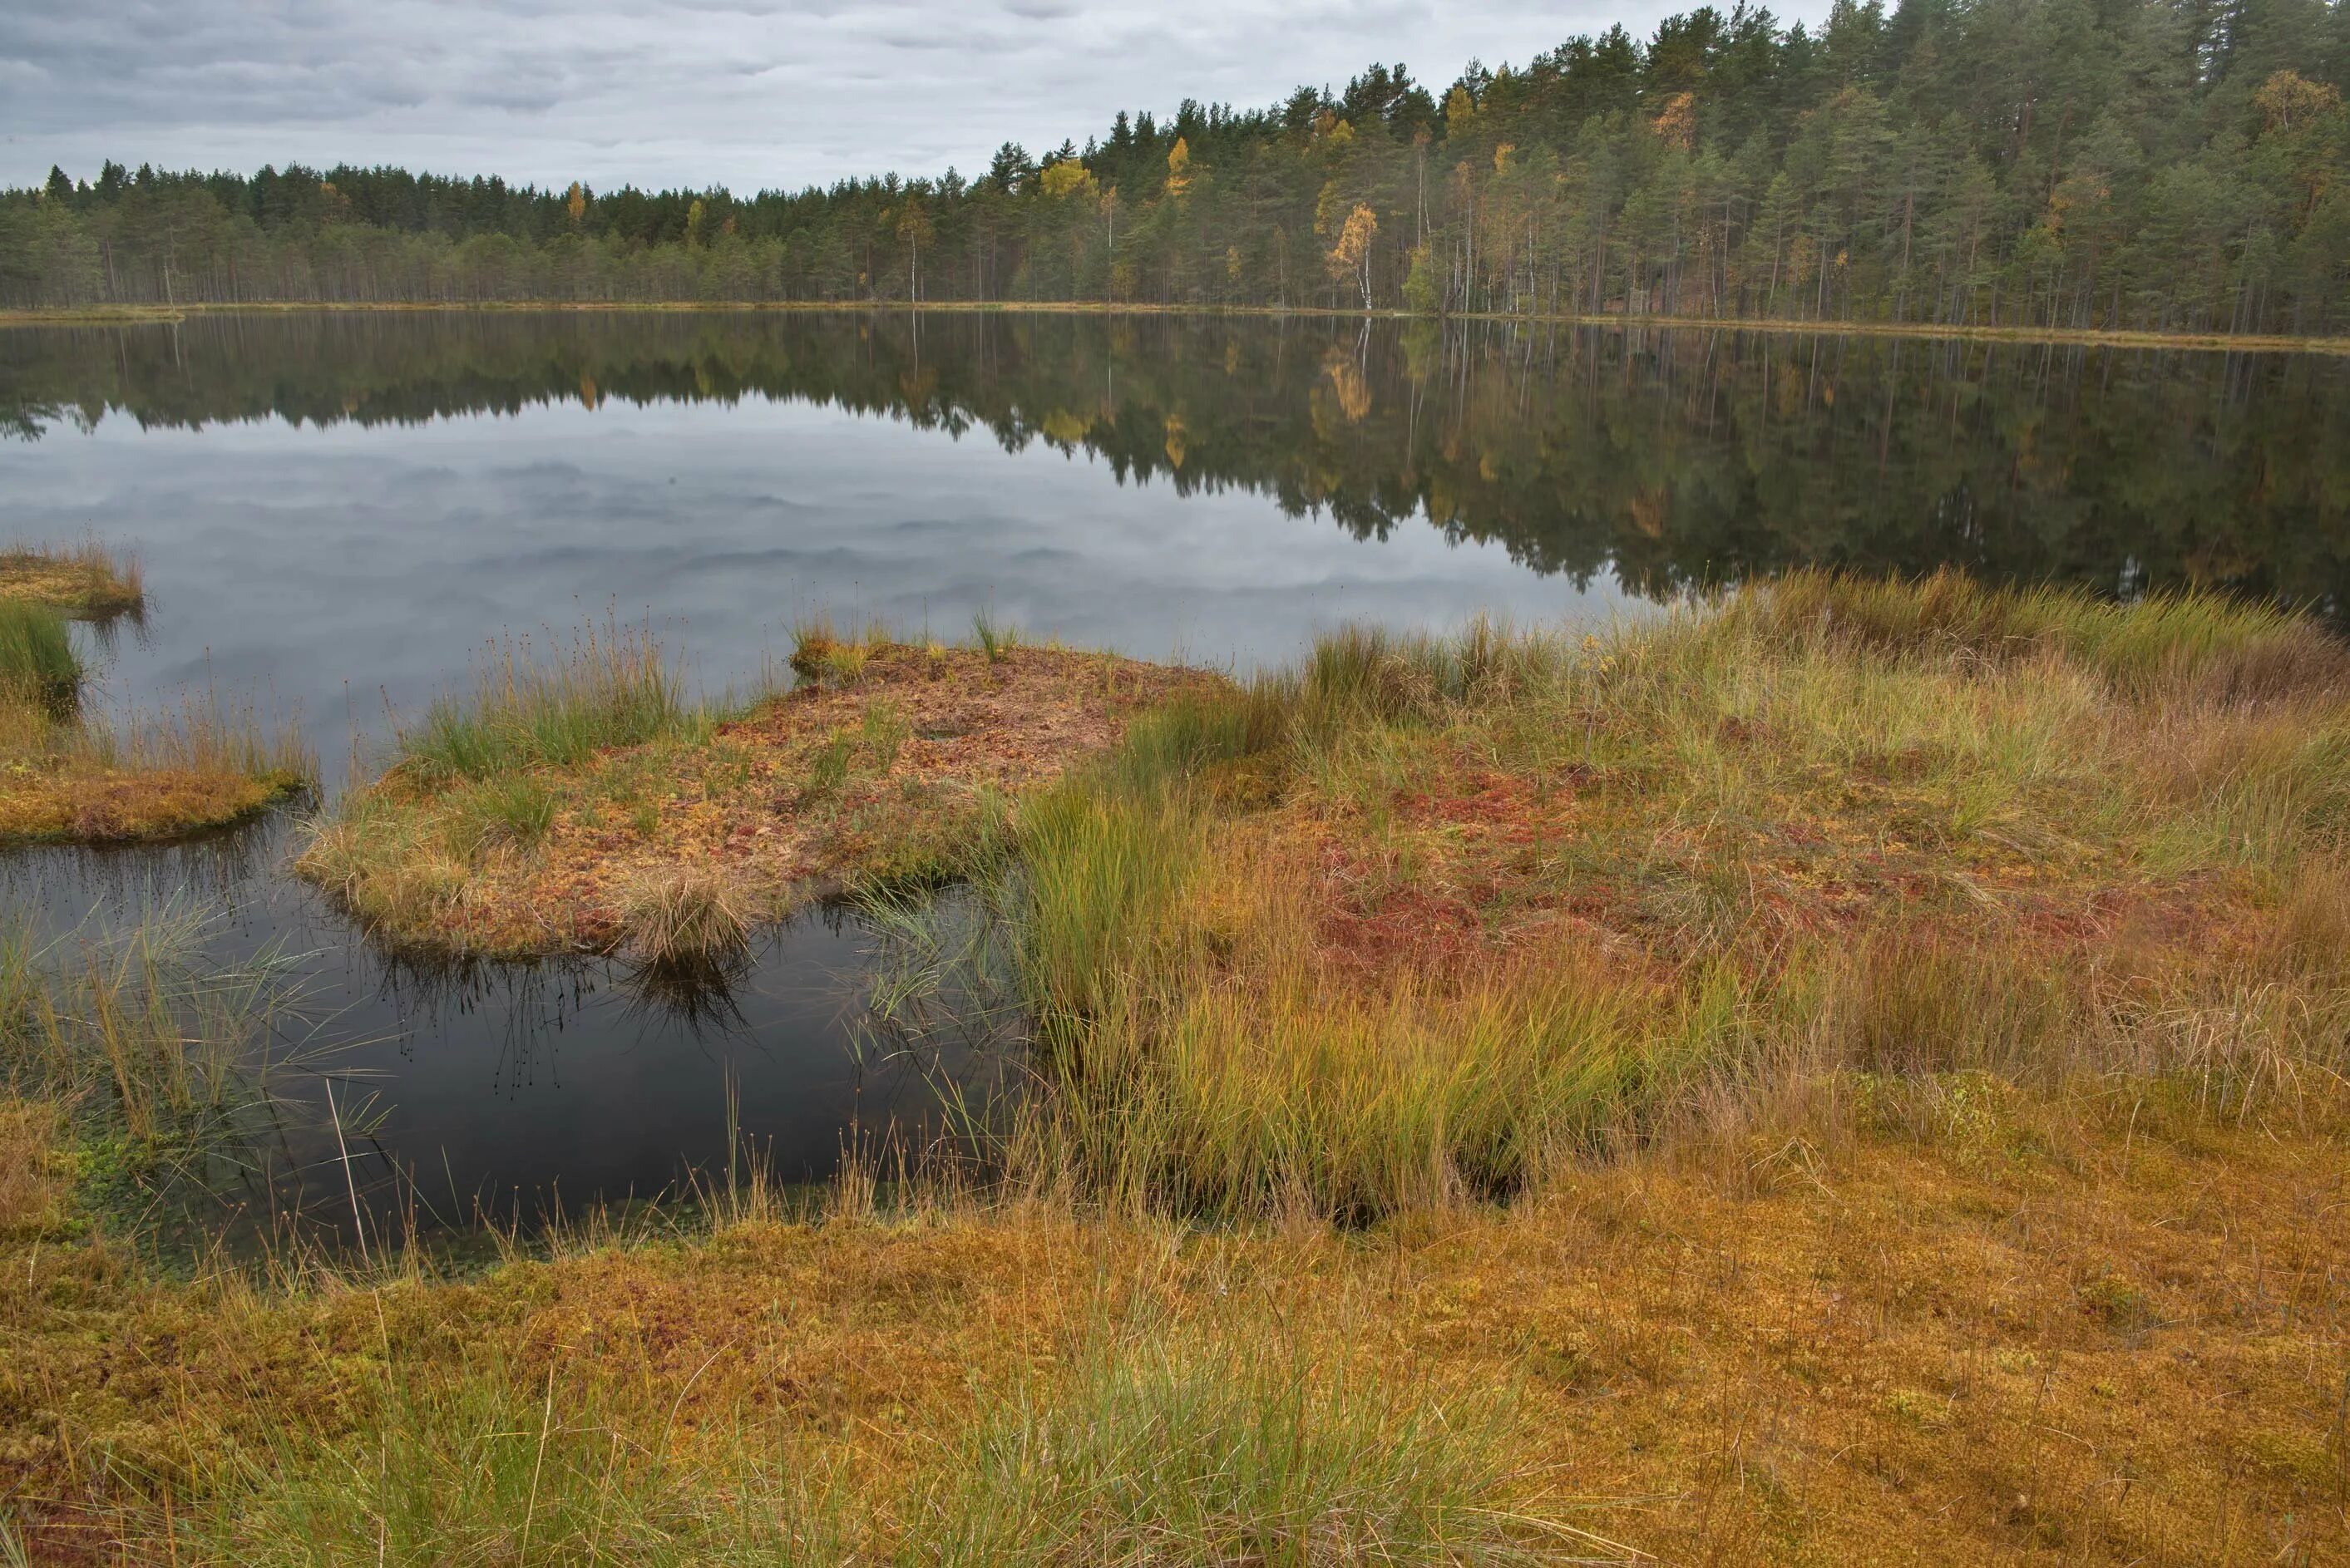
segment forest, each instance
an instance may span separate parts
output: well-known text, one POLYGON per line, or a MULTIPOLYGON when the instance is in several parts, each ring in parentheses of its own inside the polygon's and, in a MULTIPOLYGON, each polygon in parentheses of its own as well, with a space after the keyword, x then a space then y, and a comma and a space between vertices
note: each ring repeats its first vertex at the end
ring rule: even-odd
POLYGON ((2163 331, 2336 334, 2350 328, 2350 0, 1843 0, 1815 29, 1743 5, 1672 16, 1643 41, 1615 26, 1514 66, 1471 66, 1439 93, 1389 64, 1259 109, 1185 101, 1170 114, 1120 112, 1101 133, 1036 152, 1007 142, 978 173, 861 178, 795 192, 556 188, 355 167, 202 173, 120 163, 0 193, 0 307, 328 302, 1060 302, 1571 316, 1609 314, 2163 331))

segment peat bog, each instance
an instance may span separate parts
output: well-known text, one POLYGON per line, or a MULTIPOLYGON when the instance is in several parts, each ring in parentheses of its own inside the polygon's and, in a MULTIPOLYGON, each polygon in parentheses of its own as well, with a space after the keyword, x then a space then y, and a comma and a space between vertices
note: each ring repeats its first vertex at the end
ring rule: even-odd
POLYGON ((298 1539, 354 1560, 996 1560, 1042 1541, 1264 1560, 1833 1559, 1930 1534, 1953 1560, 2319 1558, 2343 1544, 2344 1042, 2350 1029, 2350 658, 2339 638, 2350 532, 2344 367, 2322 357, 1378 321, 650 314, 238 317, 0 331, 12 534, 130 545, 0 556, 0 663, 12 709, 3 852, 0 1335, 49 1379, 6 1384, 0 1456, 36 1547, 236 1561, 298 1539))

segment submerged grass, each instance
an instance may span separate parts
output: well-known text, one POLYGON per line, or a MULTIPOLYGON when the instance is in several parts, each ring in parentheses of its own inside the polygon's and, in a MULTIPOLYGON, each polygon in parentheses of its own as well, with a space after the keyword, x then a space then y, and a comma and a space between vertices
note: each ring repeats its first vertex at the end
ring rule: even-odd
POLYGON ((234 966, 211 961, 203 951, 213 923, 202 913, 167 907, 119 930, 39 937, 21 916, 0 924, 0 1085, 19 1100, 99 1116, 145 1145, 202 1137, 264 1092, 271 1052, 289 998, 278 965, 267 960, 234 966))

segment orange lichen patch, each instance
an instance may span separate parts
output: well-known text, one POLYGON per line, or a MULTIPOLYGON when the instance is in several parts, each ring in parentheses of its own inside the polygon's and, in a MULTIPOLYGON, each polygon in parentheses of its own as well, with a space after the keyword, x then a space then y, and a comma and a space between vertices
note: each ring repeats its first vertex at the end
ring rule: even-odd
POLYGON ((163 838, 232 824, 261 811, 299 787, 300 781, 289 775, 254 776, 241 772, 196 768, 115 769, 86 763, 26 760, 0 765, 0 842, 11 839, 102 842, 163 838))
POLYGON ((1013 797, 1110 746, 1133 713, 1176 692, 1221 684, 1205 673, 1045 648, 1005 648, 993 659, 975 649, 879 645, 864 651, 852 680, 802 688, 694 741, 660 741, 605 751, 577 768, 539 768, 525 783, 546 800, 526 844, 506 829, 475 826, 483 792, 506 784, 421 785, 395 770, 323 831, 298 864, 395 941, 496 955, 626 945, 628 891, 663 871, 686 867, 723 881, 762 916, 859 878, 921 877, 950 870, 991 796, 1013 797))

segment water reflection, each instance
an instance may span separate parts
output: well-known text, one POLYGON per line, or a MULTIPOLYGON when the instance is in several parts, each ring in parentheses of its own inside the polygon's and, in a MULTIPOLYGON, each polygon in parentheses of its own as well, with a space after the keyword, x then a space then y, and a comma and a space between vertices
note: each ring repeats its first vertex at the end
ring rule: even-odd
POLYGON ((411 427, 461 414, 774 400, 894 418, 914 430, 956 437, 983 431, 1008 452, 1043 447, 1098 457, 1119 481, 1159 482, 1190 497, 1239 488, 1373 540, 1432 522, 1449 539, 1497 543, 1524 566, 1586 582, 1610 571, 1648 593, 1810 561, 1909 571, 1953 561, 1991 576, 2085 581, 2108 590, 2210 582, 2340 611, 2350 539, 2350 365, 2336 358, 1697 331, 1164 317, 670 313, 203 317, 180 326, 0 333, 0 411, 26 436, 127 414, 149 431, 277 419, 316 429, 411 427))
POLYGON ((276 1233, 297 1213, 348 1239, 413 1225, 427 1231, 491 1218, 528 1228, 555 1214, 679 1193, 750 1151, 783 1183, 824 1180, 857 1140, 924 1141, 941 1133, 941 1096, 991 1095, 1008 1081, 1009 1058, 958 1042, 878 1042, 863 1023, 864 981, 884 936, 846 910, 815 910, 765 932, 742 965, 723 976, 660 974, 615 961, 423 964, 375 950, 306 888, 279 875, 291 826, 282 813, 256 826, 196 842, 149 849, 38 849, 0 857, 0 897, 52 937, 127 926, 155 911, 200 905, 217 911, 203 937, 205 957, 225 966, 276 962, 292 992, 270 1053, 268 1104, 154 1198, 182 1227, 244 1241, 276 1233))

